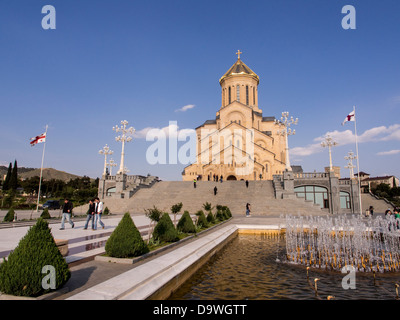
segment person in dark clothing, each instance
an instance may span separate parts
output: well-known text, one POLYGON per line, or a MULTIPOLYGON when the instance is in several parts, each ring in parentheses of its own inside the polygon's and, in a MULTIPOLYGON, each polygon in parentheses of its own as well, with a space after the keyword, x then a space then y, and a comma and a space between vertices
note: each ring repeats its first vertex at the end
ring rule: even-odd
POLYGON ((217 187, 215 185, 214 190, 214 195, 217 195, 217 187))
POLYGON ((371 216, 373 216, 374 207, 372 206, 370 206, 369 209, 371 216))
POLYGON ((248 188, 249 184, 249 181, 247 179, 245 183, 246 184, 246 188, 248 188))
POLYGON ((68 200, 70 199, 65 199, 63 207, 63 212, 62 217, 61 226, 60 230, 64 230, 65 219, 68 218, 68 220, 72 228, 74 228, 74 224, 72 220, 71 220, 73 205, 71 201, 68 200))
POLYGON ((95 205, 94 200, 90 200, 89 203, 89 208, 87 214, 87 219, 84 228, 86 231, 90 220, 92 220, 92 230, 94 230, 94 223, 95 213, 96 203, 95 205))
POLYGON ((193 181, 193 185, 195 189, 196 188, 196 184, 197 182, 195 178, 193 181))
POLYGON ((251 212, 250 208, 250 204, 248 202, 246 205, 246 217, 250 217, 250 212, 251 212))

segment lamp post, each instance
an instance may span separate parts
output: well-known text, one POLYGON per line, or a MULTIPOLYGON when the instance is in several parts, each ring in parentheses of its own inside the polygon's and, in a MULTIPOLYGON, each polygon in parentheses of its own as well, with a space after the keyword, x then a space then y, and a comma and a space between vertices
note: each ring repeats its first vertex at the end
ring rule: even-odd
POLYGON ((113 159, 110 159, 109 163, 108 164, 109 168, 110 166, 110 175, 112 175, 112 167, 116 167, 117 165, 113 159))
POLYGON ((332 158, 331 152, 331 148, 338 145, 338 143, 334 141, 333 140, 328 134, 325 138, 325 141, 321 142, 321 146, 324 147, 328 147, 329 151, 330 165, 330 171, 333 171, 332 158))
POLYGON ((291 124, 296 125, 298 124, 298 119, 297 117, 294 121, 293 116, 289 118, 289 112, 285 111, 286 112, 282 112, 282 116, 280 120, 275 119, 275 124, 279 126, 279 128, 277 132, 277 134, 285 137, 285 141, 286 147, 285 145, 286 161, 285 159, 286 165, 286 171, 292 171, 290 163, 289 155, 288 138, 289 135, 294 135, 296 132, 290 128, 291 124))
POLYGON ((357 159, 357 158, 352 151, 349 151, 347 156, 344 157, 345 160, 348 160, 348 164, 345 168, 350 170, 350 179, 354 179, 354 171, 353 169, 357 166, 353 165, 352 160, 357 159))
POLYGON ((121 127, 117 126, 113 127, 113 131, 122 133, 120 134, 122 135, 115 137, 116 141, 118 141, 122 142, 122 149, 121 156, 120 167, 117 173, 118 174, 123 174, 125 169, 124 164, 124 154, 125 142, 130 142, 132 139, 131 135, 136 131, 133 127, 127 128, 128 122, 129 121, 124 120, 122 121, 121 122, 121 127))
POLYGON ((99 154, 103 154, 105 157, 104 164, 104 168, 103 175, 106 175, 107 172, 106 167, 107 169, 107 155, 112 155, 113 153, 113 151, 111 151, 107 144, 103 147, 103 149, 99 151, 99 154))

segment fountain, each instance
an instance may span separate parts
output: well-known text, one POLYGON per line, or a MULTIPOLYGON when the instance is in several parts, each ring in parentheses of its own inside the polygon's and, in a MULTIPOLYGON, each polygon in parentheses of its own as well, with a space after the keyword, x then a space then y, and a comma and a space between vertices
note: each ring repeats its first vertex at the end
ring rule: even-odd
POLYGON ((400 271, 400 233, 397 226, 397 220, 393 217, 378 217, 374 219, 370 218, 366 220, 358 216, 316 217, 310 216, 302 217, 286 216, 286 262, 321 269, 339 271, 350 266, 359 272, 389 272, 400 271))

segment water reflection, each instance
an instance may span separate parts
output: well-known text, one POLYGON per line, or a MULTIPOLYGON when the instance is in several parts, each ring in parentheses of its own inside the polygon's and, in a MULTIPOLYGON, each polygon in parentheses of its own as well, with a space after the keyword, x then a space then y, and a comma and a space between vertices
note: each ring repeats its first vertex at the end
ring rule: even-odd
POLYGON ((290 299, 325 299, 332 294, 337 300, 344 299, 395 299, 395 283, 400 280, 396 273, 377 274, 375 283, 372 274, 356 273, 356 290, 343 290, 342 285, 342 280, 345 275, 337 272, 329 272, 313 269, 309 269, 309 281, 307 277, 306 267, 285 263, 277 262, 277 256, 283 258, 285 254, 285 238, 271 239, 261 235, 239 235, 217 254, 169 298, 172 299, 197 300, 195 299, 208 300, 224 299, 241 300, 247 299, 251 300, 290 299), (319 278, 318 285, 318 296, 314 290, 314 278, 319 278))

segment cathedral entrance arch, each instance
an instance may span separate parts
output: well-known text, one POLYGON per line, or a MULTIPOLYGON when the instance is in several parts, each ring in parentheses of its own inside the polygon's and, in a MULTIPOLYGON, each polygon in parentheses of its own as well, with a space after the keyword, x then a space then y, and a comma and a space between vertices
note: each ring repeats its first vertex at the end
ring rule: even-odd
POLYGON ((230 181, 236 181, 237 180, 236 176, 232 175, 231 175, 227 177, 227 180, 230 181))

